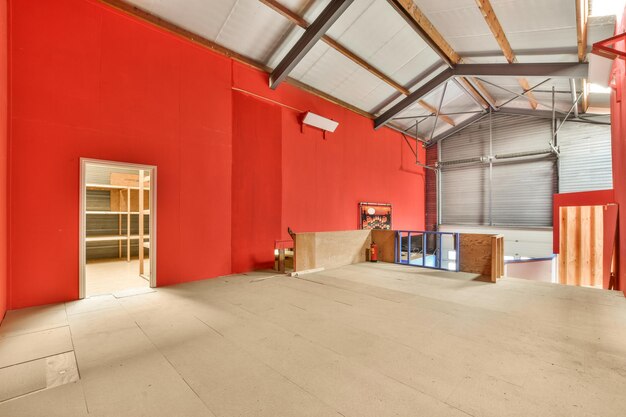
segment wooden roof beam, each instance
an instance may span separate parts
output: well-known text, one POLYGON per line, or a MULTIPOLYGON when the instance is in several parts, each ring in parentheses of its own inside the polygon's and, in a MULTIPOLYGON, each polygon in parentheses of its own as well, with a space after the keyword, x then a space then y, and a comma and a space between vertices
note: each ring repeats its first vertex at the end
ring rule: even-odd
MULTIPOLYGON (((588 39, 587 35, 588 21, 589 5, 588 0, 576 0, 576 12, 577 34, 577 38, 578 58, 579 62, 583 62, 586 60, 588 39)), ((582 79, 583 91, 583 96, 581 101, 582 113, 586 112, 588 105, 588 96, 587 79, 582 79)))
POLYGON ((576 0, 576 16, 577 34, 577 38, 578 58, 579 62, 584 62, 586 58, 587 44, 588 41, 587 36, 587 29, 588 13, 589 9, 588 0, 576 0))
MULTIPOLYGON (((419 105, 430 112, 434 115, 437 115, 437 109, 423 100, 419 100, 418 103, 419 105)), ((449 116, 440 114, 437 117, 446 123, 452 126, 453 126, 457 125, 455 123, 449 116)))
MULTIPOLYGON (((475 0, 478 7, 504 55, 508 63, 513 63, 517 62, 516 56, 510 45, 510 44, 498 19, 489 0, 475 0)), ((525 92, 530 89, 528 81, 524 77, 517 80, 519 84, 525 92)), ((538 104, 532 92, 528 92, 527 95, 530 104, 533 109, 536 109, 538 104)))
MULTIPOLYGON (((464 61, 462 58, 451 46, 434 26, 426 16, 412 0, 388 0, 402 15, 412 26, 417 28, 421 37, 430 45, 434 45, 438 51, 446 57, 450 64, 455 65, 464 61)), ((462 78, 460 80, 467 92, 473 96, 477 101, 482 103, 486 107, 489 105, 471 85, 466 79, 462 78)), ((486 91, 483 85, 482 89, 486 91)))

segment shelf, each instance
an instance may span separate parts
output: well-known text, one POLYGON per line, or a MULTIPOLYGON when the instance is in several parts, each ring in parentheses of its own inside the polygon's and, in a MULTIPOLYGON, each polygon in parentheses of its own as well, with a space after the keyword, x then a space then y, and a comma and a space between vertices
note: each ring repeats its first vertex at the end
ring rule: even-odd
MULTIPOLYGON (((125 211, 87 211, 86 214, 101 215, 113 214, 118 215, 120 214, 125 215, 129 213, 125 211)), ((130 212, 130 214, 139 214, 139 212, 130 212)))
MULTIPOLYGON (((119 215, 120 214, 124 215, 128 214, 128 212, 124 211, 87 211, 86 214, 102 215, 111 214, 119 215)), ((133 211, 129 214, 134 214, 138 215, 140 213, 137 211, 133 211)), ((149 210, 144 210, 144 215, 149 215, 149 210)))
MULTIPOLYGON (((125 186, 117 185, 101 184, 97 184, 89 183, 85 185, 87 189, 96 190, 124 190, 128 189, 133 190, 138 190, 141 188, 137 186, 125 186)), ((145 191, 149 191, 150 189, 149 187, 145 187, 143 188, 145 191)))
MULTIPOLYGON (((125 235, 107 235, 103 236, 94 236, 86 237, 85 240, 86 242, 107 241, 118 241, 123 240, 121 241, 127 240, 128 237, 125 235)), ((131 235, 130 238, 132 240, 139 240, 139 235, 131 235)), ((149 236, 144 236, 144 240, 149 240, 149 236)))

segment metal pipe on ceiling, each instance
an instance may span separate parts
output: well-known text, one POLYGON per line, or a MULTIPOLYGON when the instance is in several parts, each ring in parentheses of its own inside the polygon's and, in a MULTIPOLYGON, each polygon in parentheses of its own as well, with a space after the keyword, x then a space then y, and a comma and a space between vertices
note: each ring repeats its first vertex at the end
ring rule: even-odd
POLYGON ((484 164, 487 163, 491 164, 495 161, 523 158, 534 156, 539 156, 544 155, 555 154, 552 149, 546 149, 542 150, 538 150, 494 155, 491 157, 487 156, 483 156, 438 162, 438 167, 444 168, 448 166, 465 164, 478 163, 484 164))
MULTIPOLYGON (((435 117, 435 114, 430 113, 432 114, 424 115, 408 116, 400 117, 396 117, 391 120, 397 120, 418 119, 423 119, 433 117, 435 117)), ((473 114, 484 113, 484 111, 467 111, 463 112, 456 112, 444 113, 440 113, 439 116, 447 116, 458 115, 473 114)))
POLYGON ((578 107, 576 97, 576 82, 574 78, 570 78, 570 90, 573 104, 574 103, 575 103, 574 110, 574 117, 577 118, 579 117, 578 111, 578 107))
POLYGON ((436 114, 430 136, 429 137, 429 141, 432 141, 437 124, 437 123, 439 116, 443 103, 445 96, 447 88, 448 82, 446 81, 443 86, 443 90, 442 92, 440 101, 437 109, 436 114))
MULTIPOLYGON (((485 108, 484 110, 482 103, 480 103, 478 99, 472 94, 460 83, 456 77, 451 79, 453 80, 453 81, 461 91, 462 91, 468 96, 472 99, 477 106, 481 108, 482 112, 485 112, 485 108)), ((478 94, 480 94, 477 90, 478 89, 474 89, 476 90, 478 94)), ((485 102, 489 103, 486 99, 485 102)))

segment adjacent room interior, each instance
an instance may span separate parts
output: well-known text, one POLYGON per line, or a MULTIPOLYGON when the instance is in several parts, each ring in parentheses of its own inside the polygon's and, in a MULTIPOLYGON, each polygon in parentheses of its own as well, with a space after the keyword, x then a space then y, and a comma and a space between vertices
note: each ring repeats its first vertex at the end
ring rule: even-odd
POLYGON ((151 177, 152 169, 142 169, 121 163, 91 162, 84 161, 82 165, 84 182, 82 188, 84 199, 84 210, 80 213, 84 220, 84 233, 81 240, 84 250, 80 268, 84 270, 84 296, 112 294, 122 291, 137 290, 150 286, 151 268, 150 244, 154 233, 151 228, 150 194, 155 191, 154 182, 151 177))
POLYGON ((43 2, 0 0, 0 416, 194 417, 365 416, 527 417, 532 416, 623 417, 626 406, 626 223, 626 0, 59 0, 43 2))

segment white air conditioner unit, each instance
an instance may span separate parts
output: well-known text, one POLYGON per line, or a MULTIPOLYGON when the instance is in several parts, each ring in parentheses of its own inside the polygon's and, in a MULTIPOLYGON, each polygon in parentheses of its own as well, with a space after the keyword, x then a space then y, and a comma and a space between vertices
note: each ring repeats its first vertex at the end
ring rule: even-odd
POLYGON ((324 131, 334 132, 338 126, 339 123, 335 121, 313 113, 308 111, 304 116, 302 123, 306 125, 312 126, 320 129, 324 131))

